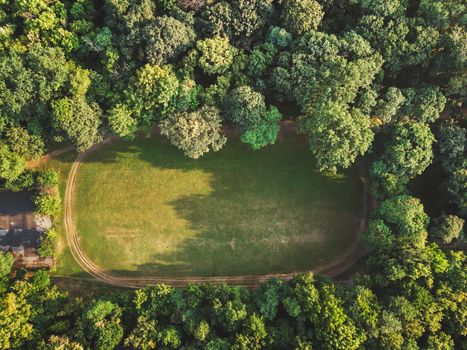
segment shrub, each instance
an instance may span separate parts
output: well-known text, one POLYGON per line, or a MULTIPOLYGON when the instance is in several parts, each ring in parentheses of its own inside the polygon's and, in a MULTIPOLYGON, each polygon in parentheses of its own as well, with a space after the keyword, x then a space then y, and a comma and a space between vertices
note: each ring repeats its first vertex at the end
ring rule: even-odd
POLYGON ((34 172, 29 170, 25 170, 24 172, 20 174, 17 178, 13 179, 9 179, 5 181, 5 188, 6 188, 14 192, 17 192, 25 190, 31 190, 33 187, 35 183, 34 178, 34 172))
POLYGON ((41 257, 51 257, 55 255, 57 243, 57 234, 56 230, 53 228, 43 233, 41 241, 38 248, 38 252, 41 257))
POLYGON ((57 214, 61 209, 61 199, 58 191, 51 191, 49 192, 41 192, 35 197, 34 201, 36 208, 36 213, 42 215, 48 215, 53 216, 57 214))
POLYGON ((57 172, 54 170, 50 169, 39 173, 37 179, 37 183, 39 187, 43 189, 52 188, 59 185, 59 176, 57 172))

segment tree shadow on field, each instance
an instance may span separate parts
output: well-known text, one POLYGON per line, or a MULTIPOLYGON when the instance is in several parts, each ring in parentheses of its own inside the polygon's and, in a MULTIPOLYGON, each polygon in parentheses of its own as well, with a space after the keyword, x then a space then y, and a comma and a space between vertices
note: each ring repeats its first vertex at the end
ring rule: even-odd
MULTIPOLYGON (((230 140, 220 152, 211 152, 197 160, 188 159, 184 154, 160 137, 149 139, 139 138, 127 145, 121 140, 107 146, 105 151, 89 155, 84 162, 112 163, 136 157, 160 169, 209 174, 210 193, 185 195, 167 203, 187 224, 194 235, 185 238, 166 253, 155 254, 150 258, 154 263, 140 264, 132 275, 179 276, 208 276, 283 273, 306 270, 328 262, 350 245, 355 236, 360 204, 359 182, 353 169, 338 176, 323 176, 316 172, 310 151, 301 138, 288 136, 272 145, 255 152, 237 140, 230 140)), ((113 271, 118 274, 131 274, 123 271, 113 271)))

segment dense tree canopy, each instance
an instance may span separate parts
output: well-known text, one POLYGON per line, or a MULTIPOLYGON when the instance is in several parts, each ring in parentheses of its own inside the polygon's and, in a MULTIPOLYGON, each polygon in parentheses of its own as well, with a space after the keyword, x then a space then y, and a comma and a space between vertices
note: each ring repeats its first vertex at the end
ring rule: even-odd
MULTIPOLYGON (((241 140, 256 150, 276 142, 283 119, 290 120, 308 138, 310 153, 321 172, 339 172, 361 158, 360 166, 369 168, 369 184, 374 201, 365 237, 370 256, 361 259, 364 266, 350 284, 338 284, 319 276, 301 275, 288 282, 272 280, 255 290, 224 286, 193 285, 181 290, 162 285, 95 298, 89 295, 75 300, 51 285, 48 275, 40 270, 33 276, 17 271, 11 275, 12 255, 0 253, 0 349, 267 349, 367 349, 371 350, 464 349, 466 342, 466 259, 463 251, 450 250, 465 238, 464 222, 467 218, 467 128, 464 105, 467 94, 467 12, 464 0, 118 0, 0 0, 0 188, 33 191, 37 212, 54 216, 60 212, 61 199, 56 175, 27 170, 27 161, 38 158, 57 144, 70 144, 82 152, 112 133, 130 140, 144 132, 149 135, 155 127, 186 155, 196 159, 209 151, 218 151, 227 140, 222 131, 238 128, 241 140), (429 181, 429 192, 437 193, 434 206, 427 193, 415 198, 417 180, 429 181)), ((54 253, 57 233, 54 228, 44 235, 40 250, 44 256, 54 253)))

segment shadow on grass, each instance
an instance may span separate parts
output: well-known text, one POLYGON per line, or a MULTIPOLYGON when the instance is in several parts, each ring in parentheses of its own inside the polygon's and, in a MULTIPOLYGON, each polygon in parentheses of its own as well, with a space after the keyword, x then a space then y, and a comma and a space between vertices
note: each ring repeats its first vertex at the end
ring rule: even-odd
MULTIPOLYGON (((159 137, 152 139, 139 138, 130 143, 118 141, 88 156, 83 163, 95 163, 108 164, 128 161, 137 158, 156 167, 186 172, 199 171, 210 174, 210 193, 203 195, 198 194, 182 196, 165 204, 173 208, 179 217, 187 222, 191 231, 196 232, 195 237, 187 237, 169 252, 152 255, 150 262, 136 266, 138 271, 120 270, 107 271, 118 275, 207 276, 280 273, 306 270, 327 263, 345 250, 355 237, 358 216, 360 212, 360 184, 352 169, 338 176, 323 176, 315 171, 311 154, 303 140, 289 136, 273 145, 255 152, 237 140, 230 140, 219 153, 210 153, 197 160, 188 159, 177 149, 159 137)), ((113 247, 116 257, 119 253, 117 247, 113 247)))

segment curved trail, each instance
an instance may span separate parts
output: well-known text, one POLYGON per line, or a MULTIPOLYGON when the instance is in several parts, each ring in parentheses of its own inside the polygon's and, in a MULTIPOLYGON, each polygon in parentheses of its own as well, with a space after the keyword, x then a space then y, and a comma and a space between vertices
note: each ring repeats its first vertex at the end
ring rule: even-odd
MULTIPOLYGON (((86 151, 78 155, 70 171, 67 182, 64 201, 64 223, 67 240, 73 257, 83 270, 99 281, 115 286, 133 288, 140 288, 160 283, 164 283, 176 287, 184 287, 192 283, 203 283, 218 284, 225 283, 252 288, 272 278, 276 278, 288 280, 294 277, 298 272, 283 274, 273 274, 253 276, 249 275, 209 277, 125 277, 114 275, 104 271, 91 260, 82 250, 79 241, 79 237, 73 221, 72 209, 78 170, 83 161, 90 153, 106 144, 110 143, 117 137, 110 137, 86 151)), ((358 223, 357 231, 355 239, 348 249, 336 259, 329 263, 312 270, 312 272, 317 273, 324 274, 330 277, 334 277, 344 272, 366 253, 359 249, 359 244, 361 236, 366 228, 368 217, 368 192, 367 185, 362 164, 359 164, 359 173, 362 183, 363 188, 362 199, 362 211, 358 223)))

